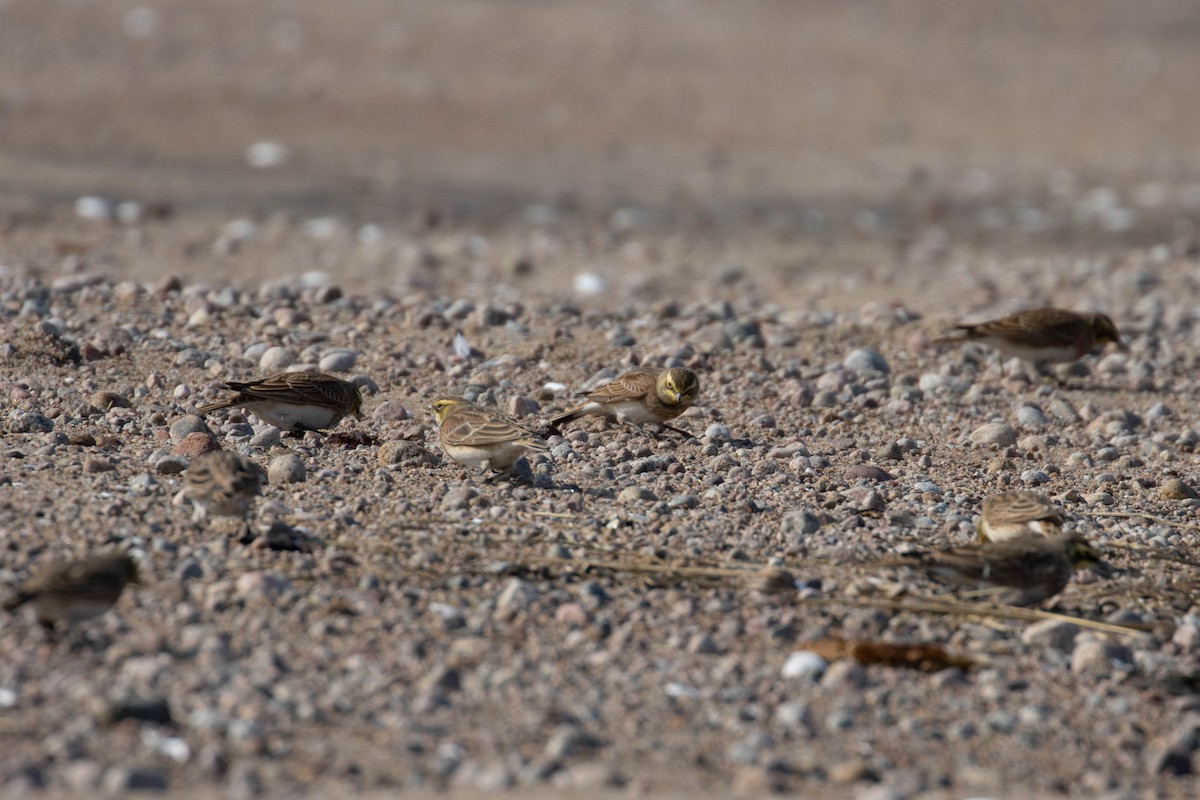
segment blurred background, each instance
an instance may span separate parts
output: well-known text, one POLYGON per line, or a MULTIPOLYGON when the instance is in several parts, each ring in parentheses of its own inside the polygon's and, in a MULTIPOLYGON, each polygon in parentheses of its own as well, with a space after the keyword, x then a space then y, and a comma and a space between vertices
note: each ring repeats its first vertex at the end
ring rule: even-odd
POLYGON ((1200 5, 1186 0, 1136 3, 1090 0, 844 2, 636 0, 346 0, 135 2, 108 0, 0 0, 0 211, 28 220, 87 196, 136 201, 174 213, 332 215, 354 223, 413 224, 414 219, 447 219, 485 229, 542 215, 589 223, 632 207, 643 224, 671 229, 771 230, 782 236, 883 236, 902 249, 921 241, 932 225, 948 241, 1177 243, 1189 239, 1200 207, 1200 5))

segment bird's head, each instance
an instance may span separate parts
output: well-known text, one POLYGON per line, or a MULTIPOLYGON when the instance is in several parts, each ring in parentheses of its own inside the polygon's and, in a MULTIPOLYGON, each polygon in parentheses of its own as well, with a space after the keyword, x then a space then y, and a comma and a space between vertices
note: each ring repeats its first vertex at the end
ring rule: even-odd
POLYGON ((131 554, 127 554, 123 557, 122 564, 126 581, 129 585, 139 585, 141 582, 141 577, 137 560, 131 554))
POLYGON ((684 368, 672 368, 663 372, 657 380, 656 393, 660 401, 665 405, 690 405, 695 399, 698 393, 699 384, 697 375, 691 370, 684 368))
POLYGON ((1065 546, 1065 554, 1075 571, 1091 567, 1096 568, 1103 573, 1108 570, 1109 566, 1094 547, 1081 538, 1072 536, 1068 539, 1065 546))
POLYGON ((1122 349, 1126 349, 1121 340, 1119 332, 1113 320, 1108 316, 1102 313, 1097 313, 1093 316, 1091 325, 1094 342, 1101 345, 1111 343, 1115 344, 1122 349))
POLYGON ((466 404, 466 401, 460 398, 444 397, 433 401, 428 408, 434 415, 439 425, 456 409, 466 404))

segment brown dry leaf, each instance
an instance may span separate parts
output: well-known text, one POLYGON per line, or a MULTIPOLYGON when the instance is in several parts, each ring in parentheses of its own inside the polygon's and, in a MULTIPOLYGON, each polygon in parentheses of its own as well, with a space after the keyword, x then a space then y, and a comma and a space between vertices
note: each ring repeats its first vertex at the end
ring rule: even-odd
POLYGON ((925 643, 901 643, 849 641, 834 636, 807 644, 805 648, 829 660, 851 657, 865 665, 879 665, 899 667, 935 672, 950 667, 967 669, 976 664, 974 660, 965 656, 949 654, 941 645, 925 643))
POLYGON ((361 445, 372 446, 378 443, 378 440, 370 434, 360 431, 348 431, 346 432, 337 432, 330 434, 327 438, 327 443, 332 446, 340 446, 346 449, 352 449, 361 445))

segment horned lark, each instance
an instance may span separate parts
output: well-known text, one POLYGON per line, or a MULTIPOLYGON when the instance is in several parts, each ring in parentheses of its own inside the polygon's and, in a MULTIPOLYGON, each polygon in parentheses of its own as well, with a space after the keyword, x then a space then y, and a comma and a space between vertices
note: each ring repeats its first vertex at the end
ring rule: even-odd
POLYGON ((27 603, 32 603, 40 623, 47 628, 52 628, 58 623, 71 624, 101 615, 116 603, 126 585, 138 583, 138 567, 134 559, 126 554, 111 554, 70 561, 53 563, 41 568, 20 586, 15 595, 4 603, 3 610, 12 611, 27 603))
POLYGON ((584 403, 563 412, 550 420, 551 427, 589 415, 605 416, 623 423, 641 425, 652 423, 687 436, 687 432, 666 424, 689 408, 698 394, 699 384, 697 374, 685 368, 658 369, 654 368, 635 368, 620 375, 607 384, 589 393, 584 403))
POLYGON ((892 561, 889 565, 907 565, 922 569, 936 579, 970 589, 977 594, 990 597, 1001 603, 1022 606, 1033 605, 1057 594, 1067 585, 1074 571, 1092 566, 1103 568, 1107 566, 1096 551, 1084 540, 1074 535, 1058 534, 1047 537, 1029 535, 1004 541, 962 546, 944 551, 924 554, 917 558, 892 561))
POLYGON ((194 509, 192 519, 194 523, 203 522, 209 515, 247 518, 266 478, 265 470, 250 459, 233 452, 220 450, 202 454, 193 459, 183 476, 184 486, 176 496, 175 503, 180 505, 185 500, 190 501, 194 509))
POLYGON ((1047 536, 1060 533, 1065 520, 1062 510, 1055 504, 1040 493, 1024 490, 1014 490, 994 494, 984 500, 977 528, 979 542, 1000 542, 1019 538, 1033 534, 1047 536))
POLYGON ((1006 356, 1019 358, 1033 364, 1038 371, 1044 372, 1048 364, 1076 361, 1106 343, 1114 343, 1123 348, 1118 330, 1111 318, 1104 314, 1092 312, 1076 312, 1055 308, 1043 308, 1018 312, 1002 318, 977 324, 961 324, 956 327, 962 334, 935 339, 934 344, 978 341, 988 345, 1006 356))
POLYGON ((473 467, 507 472, 527 450, 546 450, 549 446, 542 438, 511 417, 495 409, 476 405, 460 398, 445 397, 436 400, 430 405, 439 426, 439 442, 442 449, 453 460, 473 467))
POLYGON ((315 372, 284 372, 259 381, 243 382, 229 382, 224 385, 236 393, 233 397, 199 407, 195 411, 202 414, 225 408, 240 407, 248 410, 264 422, 286 431, 315 431, 334 426, 346 415, 361 416, 361 395, 355 385, 326 374, 315 372))

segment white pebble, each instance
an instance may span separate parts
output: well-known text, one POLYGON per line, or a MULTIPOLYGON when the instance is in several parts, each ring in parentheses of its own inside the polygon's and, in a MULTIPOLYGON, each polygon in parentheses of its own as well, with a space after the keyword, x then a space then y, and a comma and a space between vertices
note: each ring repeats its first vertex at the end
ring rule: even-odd
POLYGON ((712 439, 728 439, 730 434, 728 427, 721 423, 712 423, 706 428, 705 437, 712 439))
POLYGON ((275 346, 267 349, 263 354, 260 360, 260 368, 265 371, 273 371, 285 368, 291 365, 295 362, 295 358, 291 352, 284 348, 279 346, 275 346))
POLYGON ((125 201, 117 205, 116 210, 116 217, 118 221, 124 224, 135 224, 143 220, 144 208, 140 203, 132 201, 125 201))
POLYGON ((173 397, 180 400, 185 399, 191 396, 193 392, 191 388, 188 384, 182 383, 177 385, 173 391, 173 397))
POLYGON ((352 370, 356 362, 356 352, 348 350, 340 350, 327 353, 323 355, 319 362, 319 369, 323 372, 331 373, 338 372, 346 372, 352 370))
POLYGON ((452 343, 452 347, 454 354, 463 359, 470 358, 472 348, 464 335, 460 331, 455 334, 452 343))
POLYGON ((303 223, 303 229, 306 234, 315 239, 330 239, 339 234, 342 229, 341 222, 334 218, 327 217, 311 219, 303 223))
POLYGON ((303 288, 318 288, 329 285, 333 283, 333 279, 328 273, 318 270, 311 270, 304 273, 300 276, 300 282, 303 288))
POLYGON ((700 695, 699 691, 694 687, 686 684, 675 682, 670 682, 665 685, 664 690, 668 697, 677 698, 698 699, 700 695))
POLYGON ((257 225, 253 221, 246 219, 236 219, 226 224, 223 233, 224 237, 234 241, 245 241, 254 238, 257 234, 257 225))
POLYGON ((781 670, 782 676, 786 678, 810 678, 814 680, 819 679, 827 667, 828 663, 822 656, 810 651, 796 651, 789 656, 781 670))
POLYGON ((250 146, 245 153, 245 158, 248 165, 254 168, 261 169, 280 167, 287 161, 290 155, 289 149, 281 143, 269 141, 260 141, 250 146))
POLYGON ((114 208, 112 202, 106 198, 95 196, 85 196, 77 199, 74 208, 76 215, 81 218, 89 220, 107 222, 113 220, 114 208))
POLYGON ((1017 439, 1015 431, 1006 423, 997 422, 993 423, 986 423, 976 428, 970 435, 970 441, 975 444, 1003 446, 1010 446, 1016 443, 1017 439))
POLYGON ((268 479, 271 484, 294 483, 304 482, 306 476, 306 470, 303 460, 295 454, 287 454, 274 457, 268 467, 268 479))
POLYGON ((595 296, 604 293, 607 287, 606 282, 603 277, 595 273, 587 272, 576 274, 573 282, 573 286, 576 293, 587 296, 595 296))
POLYGON ((127 11, 122 20, 122 29, 129 38, 137 40, 147 39, 157 31, 160 20, 160 13, 157 9, 143 5, 139 5, 127 11))
POLYGON ((374 246, 380 244, 383 239, 383 232, 381 226, 371 223, 360 226, 357 232, 357 236, 359 243, 365 246, 374 246))
POLYGON ((843 360, 843 367, 854 372, 862 372, 868 370, 874 370, 885 374, 889 372, 889 366, 883 356, 875 348, 866 347, 853 350, 843 360))

